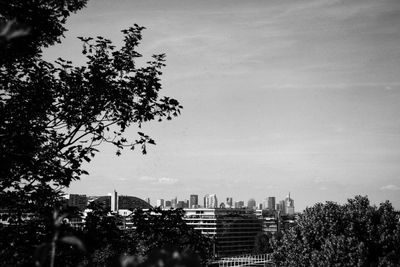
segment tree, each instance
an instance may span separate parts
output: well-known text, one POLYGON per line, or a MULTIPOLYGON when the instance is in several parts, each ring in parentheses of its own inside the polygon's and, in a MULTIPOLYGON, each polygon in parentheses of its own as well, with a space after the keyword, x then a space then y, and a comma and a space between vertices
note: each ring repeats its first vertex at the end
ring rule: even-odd
MULTIPOLYGON (((65 30, 64 25, 68 16, 85 6, 87 0, 52 0, 46 1, 29 0, 25 1, 0 1, 0 162, 0 208, 6 208, 11 226, 3 226, 0 230, 0 240, 10 233, 10 228, 33 223, 33 228, 25 235, 31 237, 32 245, 51 237, 53 211, 61 206, 60 200, 64 189, 87 173, 82 167, 82 162, 89 162, 94 157, 102 143, 110 143, 116 147, 117 156, 125 146, 134 149, 139 146, 142 152, 146 154, 146 144, 156 144, 146 133, 139 132, 136 138, 129 138, 124 135, 126 129, 133 124, 139 127, 146 121, 169 119, 179 114, 182 107, 177 100, 159 95, 161 88, 160 77, 165 59, 165 55, 156 55, 145 65, 138 68, 136 60, 141 56, 136 50, 142 38, 143 27, 136 25, 122 31, 124 38, 123 46, 117 50, 110 40, 100 37, 94 38, 80 38, 83 43, 83 53, 88 60, 84 66, 73 66, 71 61, 59 59, 54 64, 43 60, 41 55, 43 48, 60 41, 65 30), (36 238, 36 231, 44 233, 43 238, 36 238), (29 214, 31 221, 24 220, 23 214, 29 214)), ((9 254, 1 252, 0 258, 10 258, 9 254)), ((6 241, 13 243, 12 238, 6 241)))
POLYGON ((400 266, 400 228, 399 215, 389 202, 381 203, 379 207, 371 206, 367 197, 358 196, 353 199, 349 199, 347 204, 341 205, 333 202, 319 203, 305 210, 298 220, 295 226, 283 233, 282 237, 274 240, 273 245, 274 252, 273 257, 278 266, 400 266))
MULTIPOLYGON (((132 221, 135 226, 135 231, 138 235, 139 245, 143 250, 141 254, 144 256, 153 253, 160 253, 160 249, 164 249, 166 251, 174 251, 174 248, 185 255, 188 253, 194 257, 198 257, 204 265, 211 258, 212 252, 212 241, 207 237, 203 235, 192 227, 186 224, 183 218, 185 212, 181 209, 162 210, 161 208, 152 208, 147 210, 135 210, 131 217, 132 221)), ((150 258, 149 260, 155 260, 150 258)))
POLYGON ((255 243, 253 253, 256 254, 260 254, 271 253, 272 251, 270 242, 272 237, 273 236, 269 233, 265 234, 266 233, 259 233, 255 238, 255 243))

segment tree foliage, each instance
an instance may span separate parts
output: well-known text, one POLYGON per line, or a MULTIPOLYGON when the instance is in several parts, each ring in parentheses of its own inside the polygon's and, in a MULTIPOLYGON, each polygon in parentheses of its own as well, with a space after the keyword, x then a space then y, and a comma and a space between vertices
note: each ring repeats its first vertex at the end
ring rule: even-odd
POLYGON ((296 225, 284 233, 280 239, 275 239, 273 244, 274 252, 274 260, 278 266, 400 266, 400 228, 399 215, 389 202, 381 203, 379 207, 371 206, 367 197, 358 196, 349 200, 344 206, 330 201, 325 204, 319 203, 305 210, 298 220, 296 225))
MULTIPOLYGON (((138 132, 136 137, 127 137, 125 132, 128 127, 134 125, 140 128, 143 123, 154 120, 168 120, 180 113, 181 107, 177 100, 160 95, 161 86, 160 79, 165 59, 164 55, 154 55, 148 63, 138 64, 137 60, 142 56, 136 50, 142 38, 143 27, 136 25, 122 31, 123 39, 123 46, 117 49, 111 41, 100 36, 93 38, 80 38, 83 43, 83 54, 87 60, 83 66, 74 66, 70 61, 60 58, 54 63, 45 61, 42 56, 43 49, 61 41, 66 28, 64 26, 69 15, 85 6, 87 0, 51 0, 45 1, 28 0, 24 1, 0 1, 0 203, 0 209, 6 209, 9 223, 14 227, 25 227, 28 231, 12 232, 10 226, 0 226, 0 240, 23 247, 30 248, 51 237, 53 211, 61 207, 60 198, 64 189, 87 173, 82 167, 83 162, 89 162, 99 150, 101 143, 109 143, 115 146, 117 156, 125 146, 133 149, 138 146, 142 152, 146 154, 146 144, 155 144, 154 140, 143 132, 138 132), (24 214, 29 214, 30 220, 23 219, 24 214)), ((11 250, 1 250, 0 259, 9 259, 18 256, 24 257, 33 251, 13 255, 11 250)))
POLYGON ((253 253, 256 254, 260 254, 271 253, 272 251, 271 245, 270 243, 272 238, 272 234, 270 233, 264 234, 266 233, 260 233, 255 237, 255 241, 253 253))
POLYGON ((161 248, 166 249, 170 251, 175 249, 182 252, 191 253, 200 259, 204 264, 212 257, 212 241, 207 237, 203 235, 192 227, 186 224, 183 218, 185 212, 181 209, 162 210, 161 208, 152 208, 147 210, 135 210, 132 216, 132 221, 136 228, 135 230, 138 235, 142 249, 143 247, 142 255, 147 255, 152 252, 156 251, 161 248))
POLYGON ((60 243, 56 260, 59 266, 115 266, 134 267, 159 266, 161 261, 166 266, 203 266, 210 259, 212 247, 212 241, 185 223, 182 210, 162 210, 158 208, 154 208, 147 210, 137 210, 127 219, 134 223, 134 229, 123 229, 119 227, 124 219, 115 215, 111 215, 107 209, 95 203, 91 203, 90 208, 92 209, 87 215, 83 229, 64 229, 60 236, 74 236, 82 241, 85 251, 79 251, 75 248, 67 248, 60 243))
MULTIPOLYGON (((99 145, 104 142, 110 143, 116 146, 118 156, 123 148, 140 146, 142 152, 146 154, 146 144, 155 144, 154 140, 142 132, 138 132, 138 137, 130 141, 123 133, 131 124, 140 127, 142 123, 153 120, 169 119, 179 114, 181 107, 175 99, 159 96, 161 69, 164 65, 164 55, 156 55, 143 67, 136 67, 136 59, 141 56, 136 50, 142 37, 141 32, 144 28, 136 25, 123 31, 124 45, 117 50, 110 40, 102 38, 81 38, 84 44, 83 52, 86 56, 88 62, 83 66, 73 66, 71 62, 61 59, 54 64, 44 61, 38 52, 42 47, 58 41, 64 29, 63 24, 70 11, 80 9, 85 1, 19 1, 2 3, 2 19, 17 19, 17 24, 30 25, 28 43, 37 48, 26 54, 3 58, 0 67, 0 128, 1 146, 0 159, 2 163, 0 170, 1 179, 0 183, 1 203, 9 207, 23 204, 24 208, 50 205, 55 207, 48 196, 58 194, 74 180, 78 179, 87 172, 81 168, 83 162, 89 162, 98 150, 99 145), (31 12, 43 12, 48 15, 43 18, 41 13, 36 14, 31 12), (18 20, 26 14, 25 20, 18 20), (19 17, 11 18, 18 13, 19 17)), ((8 54, 12 55, 20 51, 18 44, 24 40, 17 39, 6 42, 3 48, 8 54)))

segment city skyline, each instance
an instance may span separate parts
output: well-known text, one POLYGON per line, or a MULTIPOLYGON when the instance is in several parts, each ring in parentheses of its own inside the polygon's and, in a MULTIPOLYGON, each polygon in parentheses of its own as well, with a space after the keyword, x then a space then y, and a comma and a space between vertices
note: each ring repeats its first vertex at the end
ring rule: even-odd
MULTIPOLYGON (((147 156, 126 150, 120 157, 115 157, 115 150, 109 146, 100 147, 101 151, 86 168, 90 175, 72 183, 68 192, 82 190, 94 195, 106 193, 108 188, 115 188, 122 193, 153 199, 162 194, 182 196, 187 193, 213 192, 246 200, 252 197, 258 200, 269 195, 285 195, 287 191, 296 192, 296 209, 301 210, 318 202, 332 201, 343 203, 356 195, 367 195, 374 205, 389 199, 396 208, 400 208, 400 103, 400 55, 398 51, 400 40, 400 2, 391 0, 377 1, 290 1, 119 1, 115 3, 99 0, 88 2, 88 7, 68 19, 66 37, 62 44, 44 50, 44 56, 51 60, 61 56, 79 65, 85 59, 80 56, 81 44, 76 37, 104 35, 120 45, 122 36, 119 31, 136 23, 146 27, 139 50, 144 55, 143 62, 149 60, 152 53, 167 53, 167 65, 162 76, 163 93, 179 100, 183 106, 182 116, 169 122, 144 124, 141 130, 155 139, 157 146, 149 147, 147 156)), ((134 137, 138 129, 132 128, 127 131, 128 136, 134 137)))
MULTIPOLYGON (((203 195, 203 206, 199 201, 199 195, 190 193, 189 198, 178 198, 177 196, 169 198, 158 198, 152 200, 148 197, 141 199, 154 207, 189 208, 221 208, 221 204, 223 204, 223 208, 238 208, 239 205, 241 208, 245 207, 253 209, 265 209, 274 210, 278 208, 279 203, 275 205, 276 200, 276 196, 268 196, 260 201, 258 201, 253 198, 246 200, 241 198, 237 199, 228 196, 219 200, 217 194, 207 194, 209 193, 203 195), (261 204, 262 208, 259 208, 261 204)), ((110 198, 111 211, 115 211, 118 210, 118 201, 115 200, 119 197, 125 197, 129 195, 119 194, 115 189, 110 193, 106 193, 110 198)), ((99 195, 95 196, 88 195, 81 193, 71 193, 64 196, 71 201, 71 196, 73 197, 72 202, 75 203, 81 203, 80 196, 84 196, 86 198, 100 197, 99 195)), ((290 191, 287 196, 278 202, 291 203, 287 205, 293 207, 292 214, 294 211, 294 199, 290 197, 290 191)), ((280 209, 284 209, 281 205, 280 209)))

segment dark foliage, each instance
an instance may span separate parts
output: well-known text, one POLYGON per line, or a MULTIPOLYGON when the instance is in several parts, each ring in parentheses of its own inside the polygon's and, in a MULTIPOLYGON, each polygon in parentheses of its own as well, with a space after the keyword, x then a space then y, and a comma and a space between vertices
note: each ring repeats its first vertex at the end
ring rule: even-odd
POLYGON ((347 204, 341 205, 331 202, 325 204, 319 203, 305 210, 298 220, 296 225, 286 232, 274 242, 274 261, 279 266, 400 266, 400 217, 389 202, 382 203, 379 207, 371 206, 367 197, 358 196, 353 199, 349 199, 347 204))
POLYGON ((184 212, 182 209, 168 210, 163 210, 159 208, 152 208, 148 210, 136 210, 131 218, 136 228, 136 232, 138 235, 142 249, 141 255, 147 255, 152 252, 157 251, 157 249, 162 248, 172 251, 175 250, 193 254, 198 256, 204 264, 207 260, 211 259, 212 253, 212 241, 198 231, 194 230, 191 226, 187 225, 183 218, 184 212))
MULTIPOLYGON (((42 243, 50 242, 54 235, 54 210, 60 210, 62 205, 60 197, 73 180, 77 180, 87 173, 82 167, 83 162, 89 162, 98 150, 100 143, 110 143, 116 147, 116 154, 119 155, 124 147, 134 148, 139 146, 142 152, 146 154, 146 144, 155 144, 154 139, 139 131, 137 137, 129 138, 124 135, 126 128, 132 125, 139 127, 146 121, 169 119, 179 114, 181 107, 177 100, 159 96, 161 69, 164 65, 164 55, 154 55, 151 61, 141 67, 136 67, 136 59, 141 56, 136 50, 142 37, 141 33, 144 28, 137 25, 122 31, 124 40, 122 47, 118 49, 108 40, 101 37, 93 38, 80 38, 83 43, 83 53, 88 60, 84 66, 73 66, 71 62, 60 58, 55 64, 43 60, 41 56, 43 48, 60 42, 66 29, 64 25, 68 16, 85 6, 87 0, 9 1, 0 0, 0 206, 10 225, 1 225, 0 232, 1 251, 0 260, 7 265, 22 265, 31 261, 33 253, 32 248, 42 243)), ((57 233, 61 233, 61 228, 57 226, 57 233)))
POLYGON ((263 233, 259 233, 255 238, 255 242, 253 254, 260 254, 271 253, 272 251, 271 242, 272 236, 273 235, 269 233, 267 234, 263 233))

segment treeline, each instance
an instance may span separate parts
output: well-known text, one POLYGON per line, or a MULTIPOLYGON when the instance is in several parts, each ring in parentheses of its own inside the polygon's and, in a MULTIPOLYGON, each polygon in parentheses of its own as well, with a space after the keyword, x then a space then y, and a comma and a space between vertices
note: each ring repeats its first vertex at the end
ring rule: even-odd
POLYGON ((184 212, 180 209, 172 210, 162 210, 158 208, 152 208, 148 210, 135 210, 130 217, 135 226, 134 229, 124 229, 120 227, 125 218, 109 214, 108 210, 97 204, 90 204, 91 211, 87 214, 84 224, 79 228, 72 228, 68 221, 79 215, 79 210, 70 210, 66 213, 56 213, 53 219, 46 222, 38 219, 32 218, 18 224, 0 226, 0 245, 1 249, 0 258, 3 266, 114 266, 129 267, 152 266, 161 262, 166 266, 204 266, 212 257, 212 241, 185 223, 183 219, 184 212))
POLYGON ((263 235, 258 237, 256 245, 257 253, 271 253, 274 264, 278 266, 349 266, 400 266, 400 212, 395 210, 389 201, 382 203, 377 207, 371 204, 366 196, 356 196, 345 204, 341 205, 334 202, 318 203, 301 213, 293 226, 286 230, 269 236, 263 235))

